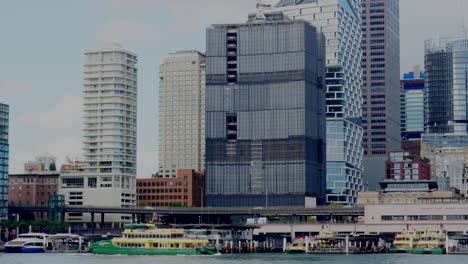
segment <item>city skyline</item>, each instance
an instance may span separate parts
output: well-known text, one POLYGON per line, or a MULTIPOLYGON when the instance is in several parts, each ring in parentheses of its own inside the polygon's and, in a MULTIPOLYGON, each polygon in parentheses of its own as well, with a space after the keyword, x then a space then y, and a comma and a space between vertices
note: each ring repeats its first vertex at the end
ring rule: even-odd
MULTIPOLYGON (((157 153, 157 106, 158 66, 164 57, 171 52, 184 49, 196 49, 204 51, 204 32, 207 25, 220 22, 244 22, 247 14, 255 10, 255 1, 204 1, 208 4, 199 6, 189 1, 180 1, 174 4, 163 4, 159 1, 111 1, 102 0, 63 4, 56 1, 56 9, 46 10, 44 3, 31 4, 33 8, 25 10, 16 3, 8 3, 4 10, 9 10, 8 14, 2 14, 0 21, 13 26, 2 30, 10 38, 4 42, 5 50, 12 50, 3 58, 10 63, 1 66, 0 85, 1 102, 10 105, 10 142, 11 146, 10 173, 21 172, 23 163, 41 153, 48 152, 56 156, 59 164, 63 163, 65 156, 80 156, 82 136, 82 98, 82 50, 102 47, 98 42, 116 41, 138 54, 141 59, 139 84, 141 86, 138 129, 138 174, 139 178, 147 177, 158 170, 157 153), (62 8, 70 11, 47 13, 62 8), (101 16, 102 11, 108 11, 106 19, 101 16), (168 35, 169 32, 181 32, 185 34, 168 35), (201 11, 187 14, 185 10, 201 11), (30 44, 34 42, 34 49, 30 49, 30 44), (91 19, 83 19, 83 14, 91 19), (23 31, 29 35, 18 34, 23 31), (125 32, 130 34, 119 34, 125 32)), ((435 1, 410 1, 413 3, 400 3, 401 17, 401 72, 408 72, 414 64, 423 65, 423 44, 425 39, 438 35, 456 34, 462 32, 462 8, 468 11, 468 5, 462 6, 461 2, 453 0, 442 3, 435 1), (420 8, 423 4, 426 12, 422 12, 416 21, 410 17, 416 8, 420 8), (443 20, 447 22, 441 25, 437 22, 443 20), (433 19, 437 15, 443 19, 433 19)))

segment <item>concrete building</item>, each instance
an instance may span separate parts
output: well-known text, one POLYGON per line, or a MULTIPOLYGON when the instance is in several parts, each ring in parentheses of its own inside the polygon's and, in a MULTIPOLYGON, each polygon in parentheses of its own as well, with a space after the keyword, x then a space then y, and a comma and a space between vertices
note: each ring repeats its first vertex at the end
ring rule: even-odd
POLYGON ((409 152, 405 151, 388 151, 388 159, 385 164, 386 168, 385 175, 385 179, 390 180, 399 180, 403 181, 408 180, 431 180, 430 167, 427 161, 421 160, 421 158, 417 156, 412 156, 409 152))
POLYGON ((70 172, 83 171, 85 166, 86 166, 85 163, 77 161, 74 161, 76 162, 62 164, 60 168, 60 172, 63 173, 70 172))
POLYGON ((159 111, 159 127, 160 133, 159 159, 160 163, 159 170, 159 175, 163 177, 176 177, 178 169, 192 169, 198 171, 204 171, 205 167, 205 55, 199 51, 191 50, 171 53, 164 61, 160 68, 159 111))
POLYGON ((361 9, 360 0, 281 0, 272 10, 281 11, 291 19, 304 20, 308 22, 316 28, 318 32, 323 33, 326 43, 326 114, 327 120, 326 124, 327 130, 326 158, 327 162, 327 188, 326 201, 335 203, 354 204, 357 198, 357 192, 363 189, 363 182, 362 178, 363 168, 362 158, 363 154, 362 138, 363 134, 361 119, 362 96, 361 91, 362 82, 361 77, 361 9))
POLYGON ((400 91, 398 82, 400 73, 399 60, 400 55, 399 38, 399 0, 362 0, 362 41, 361 45, 363 54, 361 63, 363 71, 363 106, 362 104, 364 135, 364 158, 363 163, 364 171, 363 175, 364 189, 369 190, 379 189, 378 182, 384 179, 386 152, 392 150, 400 150, 400 126, 399 103, 400 91))
POLYGON ((468 195, 468 135, 438 134, 423 134, 422 139, 421 156, 430 159, 432 177, 436 179, 441 177, 445 177, 449 178, 450 184, 451 187, 459 189, 463 195, 468 195))
POLYGON ((45 172, 46 170, 46 166, 44 163, 33 161, 29 161, 24 164, 24 173, 30 173, 41 172, 45 172))
MULTIPOLYGON (((9 191, 9 205, 14 206, 48 206, 49 195, 54 195, 58 193, 59 174, 51 172, 36 172, 38 173, 14 174, 10 174, 8 179, 9 191)), ((47 215, 37 211, 34 216, 36 220, 47 220, 47 215)))
POLYGON ((9 106, 5 104, 0 104, 0 220, 7 218, 8 212, 8 189, 9 155, 9 106))
POLYGON ((206 186, 207 206, 239 207, 264 206, 268 207, 293 206, 315 206, 316 200, 323 201, 325 196, 325 93, 323 85, 324 55, 324 42, 313 26, 306 22, 289 20, 280 13, 261 14, 250 14, 248 23, 240 24, 214 25, 207 29, 207 70, 206 109, 207 115, 206 186))
POLYGON ((400 69, 400 50, 399 27, 399 0, 362 0, 362 48, 363 54, 362 58, 363 78, 363 126, 365 131, 364 136, 364 158, 371 157, 385 156, 386 152, 400 149, 400 120, 399 109, 400 87, 399 83, 400 69))
POLYGON ((176 206, 192 206, 199 207, 203 205, 204 200, 205 177, 204 172, 198 172, 188 169, 178 169, 176 177, 168 177, 156 175, 149 179, 137 179, 138 206, 155 206, 159 207, 176 206))
MULTIPOLYGON (((86 61, 84 67, 84 161, 86 165, 83 172, 62 173, 60 181, 60 194, 65 195, 66 202, 71 205, 129 207, 136 205, 136 167, 137 119, 137 56, 133 53, 115 45, 107 48, 85 51, 86 61)), ((105 221, 112 224, 130 221, 130 216, 110 215, 105 221)), ((67 221, 74 222, 89 222, 89 216, 76 214, 72 217, 68 215, 67 221)))
POLYGON ((402 145, 410 145, 410 143, 403 143, 403 141, 420 141, 422 132, 424 134, 424 94, 425 90, 424 81, 424 73, 420 70, 419 66, 415 66, 413 72, 405 73, 402 80, 400 81, 401 89, 400 105, 401 123, 401 131, 402 145))

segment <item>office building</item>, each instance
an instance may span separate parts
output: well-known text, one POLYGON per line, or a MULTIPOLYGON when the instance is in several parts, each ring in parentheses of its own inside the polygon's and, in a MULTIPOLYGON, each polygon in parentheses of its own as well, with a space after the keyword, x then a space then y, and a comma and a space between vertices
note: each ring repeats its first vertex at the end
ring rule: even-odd
MULTIPOLYGON (((58 191, 58 183, 59 175, 58 173, 42 171, 42 172, 19 174, 9 174, 9 205, 14 206, 48 206, 49 195, 56 195, 58 191)), ((47 215, 43 212, 34 212, 34 218, 37 220, 47 220, 47 215)))
POLYGON ((411 155, 408 151, 389 151, 387 155, 388 155, 388 159, 385 164, 386 168, 385 175, 385 179, 390 180, 402 181, 415 180, 431 180, 430 167, 428 160, 421 159, 420 157, 411 155))
POLYGON ((388 151, 400 149, 400 120, 399 109, 400 87, 399 83, 400 69, 399 11, 399 0, 362 0, 362 50, 363 54, 362 58, 363 78, 363 124, 365 132, 364 135, 364 157, 374 157, 385 156, 388 151))
POLYGON ((205 55, 198 51, 190 50, 188 51, 178 51, 165 58, 163 63, 160 67, 159 112, 159 129, 160 133, 159 158, 160 165, 159 170, 159 175, 163 177, 176 177, 178 169, 191 169, 202 172, 205 168, 205 124, 205 55))
MULTIPOLYGON (((84 161, 86 165, 83 172, 69 173, 62 174, 60 178, 60 194, 65 195, 66 203, 72 205, 122 207, 136 206, 136 167, 137 119, 137 55, 116 45, 108 48, 85 51, 86 62, 84 68, 84 161)), ((130 220, 130 216, 109 215, 105 221, 114 224, 130 220)), ((74 222, 89 222, 89 216, 75 213, 72 218, 70 214, 67 221, 74 222)))
POLYGON ((204 202, 205 177, 204 172, 198 172, 188 169, 178 169, 175 177, 170 178, 156 174, 151 178, 147 179, 137 179, 138 206, 154 206, 158 207, 179 206, 190 206, 201 207, 204 202))
POLYGON ((310 24, 304 21, 295 21, 283 17, 282 13, 258 14, 249 15, 249 22, 242 24, 214 25, 207 29, 207 75, 206 102, 207 124, 206 172, 206 192, 207 206, 239 207, 254 206, 271 207, 293 206, 306 207, 315 206, 316 201, 322 202, 325 196, 325 93, 323 85, 324 67, 324 46, 323 39, 310 24))
POLYGON ((326 124, 327 130, 326 158, 327 162, 327 188, 326 201, 335 203, 354 204, 357 198, 357 192, 363 189, 363 182, 362 178, 363 168, 362 158, 363 154, 362 140, 363 132, 361 117, 362 98, 361 89, 362 84, 361 75, 361 11, 360 0, 281 0, 272 10, 281 11, 291 19, 304 20, 308 22, 324 35, 326 43, 326 114, 327 120, 326 124))
POLYGON ((5 104, 0 104, 0 220, 7 218, 8 212, 8 189, 9 155, 9 106, 5 104))
POLYGON ((468 135, 440 134, 422 134, 421 152, 421 156, 426 158, 430 161, 431 169, 431 175, 434 179, 445 178, 449 178, 450 186, 459 190, 462 195, 468 195, 468 135))
POLYGON ((468 90, 468 82, 467 77, 468 65, 467 61, 468 53, 468 38, 436 38, 425 41, 425 133, 422 137, 421 155, 428 158, 431 163, 432 177, 449 177, 451 187, 459 189, 463 195, 468 195, 468 102, 467 98, 468 90))
POLYGON ((468 64, 466 61, 468 56, 468 39, 458 38, 438 38, 425 41, 425 79, 426 92, 425 95, 426 121, 425 133, 453 133, 461 135, 468 135, 468 102, 467 98, 468 88, 467 89, 468 82, 467 78, 468 64))
POLYGON ((415 66, 413 72, 405 73, 402 80, 400 81, 401 89, 400 111, 401 117, 401 135, 402 141, 409 141, 413 140, 417 141, 421 139, 421 134, 424 133, 424 94, 425 90, 424 81, 424 73, 420 71, 419 66, 415 66))

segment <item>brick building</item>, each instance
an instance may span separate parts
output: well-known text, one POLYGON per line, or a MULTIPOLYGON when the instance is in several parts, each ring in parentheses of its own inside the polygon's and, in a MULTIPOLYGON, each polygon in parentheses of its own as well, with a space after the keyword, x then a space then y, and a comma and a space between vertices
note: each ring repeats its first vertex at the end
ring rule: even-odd
POLYGON ((199 172, 189 169, 178 169, 176 178, 164 178, 155 173, 152 178, 146 179, 137 179, 137 185, 138 205, 143 206, 159 206, 163 207, 178 204, 185 206, 193 206, 200 207, 204 202, 204 196, 205 176, 203 172, 199 172))
POLYGON ((413 155, 406 151, 391 151, 387 153, 388 159, 385 163, 385 179, 400 180, 430 180, 431 178, 430 166, 428 163, 421 160, 420 157, 413 155))
MULTIPOLYGON (((58 184, 59 174, 50 172, 37 172, 39 173, 21 174, 13 174, 9 175, 8 183, 9 193, 9 205, 12 206, 33 205, 48 206, 49 195, 55 195, 58 191, 58 184)), ((37 221, 47 219, 46 213, 42 212, 36 212, 32 217, 37 221)))
POLYGON ((57 194, 58 188, 58 182, 59 174, 55 173, 43 172, 44 173, 21 174, 9 174, 9 205, 41 205, 46 206, 48 203, 48 197, 52 194, 57 194))

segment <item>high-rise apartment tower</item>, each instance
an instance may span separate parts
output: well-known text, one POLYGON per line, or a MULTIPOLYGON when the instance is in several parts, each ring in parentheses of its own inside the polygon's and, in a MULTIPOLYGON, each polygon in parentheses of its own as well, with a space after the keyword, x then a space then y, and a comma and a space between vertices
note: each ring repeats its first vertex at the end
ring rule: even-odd
POLYGON ((198 51, 190 50, 188 51, 178 51, 165 58, 163 63, 160 67, 159 113, 159 129, 160 133, 159 158, 160 164, 158 176, 176 178, 178 169, 192 169, 198 171, 204 171, 205 167, 205 55, 198 51))
MULTIPOLYGON (((130 207, 136 205, 136 166, 137 122, 137 55, 115 45, 108 48, 85 51, 84 80, 84 133, 83 144, 85 168, 83 173, 72 172, 68 174, 62 174, 60 181, 60 193, 65 195, 65 199, 68 205, 130 207)), ((114 222, 129 221, 129 216, 109 215, 106 222, 114 222)), ((79 214, 69 215, 68 221, 89 221, 79 214)))

